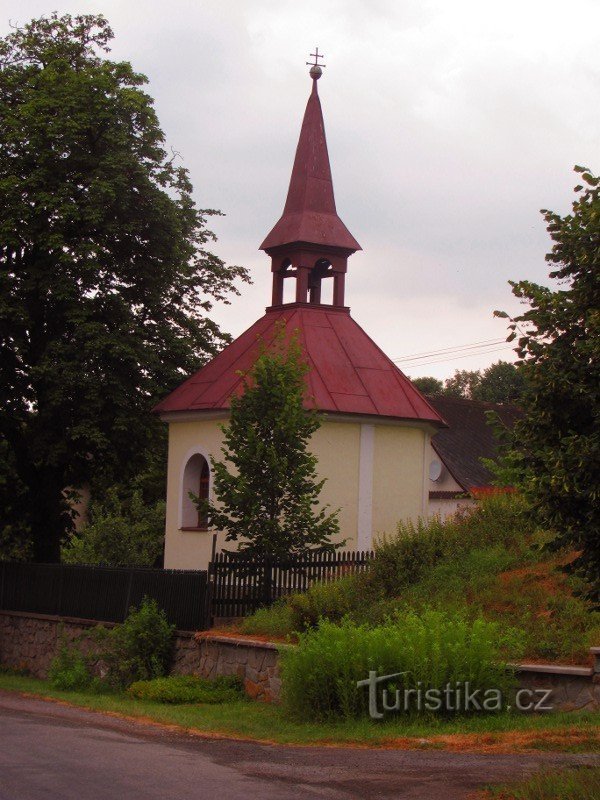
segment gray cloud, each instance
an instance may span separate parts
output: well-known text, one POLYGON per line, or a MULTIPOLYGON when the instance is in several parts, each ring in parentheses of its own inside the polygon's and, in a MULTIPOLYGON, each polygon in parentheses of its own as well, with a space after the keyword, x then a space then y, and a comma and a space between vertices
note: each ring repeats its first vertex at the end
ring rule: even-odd
MULTIPOLYGON (((217 310, 216 318, 235 335, 253 322, 269 301, 269 260, 255 249, 281 213, 304 107, 310 87, 304 63, 316 42, 326 55, 327 69, 320 83, 339 214, 365 249, 350 260, 348 299, 356 319, 392 357, 504 336, 505 324, 491 317, 494 308, 517 309, 506 282, 511 278, 548 281, 544 255, 550 246, 538 208, 567 211, 572 200, 573 164, 582 162, 598 170, 600 55, 600 6, 596 0, 506 2, 496 9, 475 0, 391 2, 325 0, 313 5, 281 0, 206 2, 121 2, 104 0, 101 8, 116 32, 112 57, 127 59, 150 79, 149 88, 169 144, 179 152, 190 172, 199 206, 223 209, 227 216, 212 222, 219 239, 215 249, 224 259, 250 266, 256 283, 231 305, 217 310)), ((412 374, 448 375, 456 368, 477 368, 513 354, 509 350, 413 369, 412 374)), ((55 8, 37 0, 8 1, 0 21, 6 33, 9 19, 23 22, 55 8)), ((58 7, 58 11, 98 12, 99 4, 84 0, 58 7)))

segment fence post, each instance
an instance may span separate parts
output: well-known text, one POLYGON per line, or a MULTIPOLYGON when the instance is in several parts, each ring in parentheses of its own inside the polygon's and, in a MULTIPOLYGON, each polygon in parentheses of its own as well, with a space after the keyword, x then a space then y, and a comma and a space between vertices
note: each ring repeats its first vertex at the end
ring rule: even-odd
POLYGON ((212 601, 213 599, 213 584, 210 578, 210 571, 207 571, 204 584, 204 592, 202 614, 201 623, 204 627, 200 629, 207 630, 212 627, 213 615, 212 601))

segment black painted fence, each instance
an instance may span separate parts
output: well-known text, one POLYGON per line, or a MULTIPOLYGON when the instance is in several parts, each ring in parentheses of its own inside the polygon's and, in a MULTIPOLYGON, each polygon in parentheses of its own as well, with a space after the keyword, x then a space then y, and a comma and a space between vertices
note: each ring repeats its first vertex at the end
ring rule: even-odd
POLYGON ((152 597, 165 612, 169 621, 180 630, 205 630, 209 624, 207 571, 189 571, 142 568, 120 568, 84 565, 33 564, 0 562, 0 610, 20 611, 111 622, 123 622, 131 606, 139 606, 144 596, 152 597))
POLYGON ((240 553, 223 552, 215 555, 209 567, 212 617, 241 617, 253 612, 260 607, 269 606, 282 597, 291 593, 307 591, 313 583, 333 581, 343 576, 366 571, 374 551, 310 551, 305 554, 284 559, 240 553))

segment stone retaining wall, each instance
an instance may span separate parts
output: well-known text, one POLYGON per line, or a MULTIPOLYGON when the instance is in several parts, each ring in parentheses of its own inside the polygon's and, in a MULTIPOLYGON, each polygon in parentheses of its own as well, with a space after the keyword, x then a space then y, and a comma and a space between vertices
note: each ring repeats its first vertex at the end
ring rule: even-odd
MULTIPOLYGON (((519 686, 533 691, 544 690, 553 690, 547 701, 554 709, 565 711, 583 711, 600 710, 600 654, 596 655, 593 651, 600 648, 593 648, 592 653, 595 657, 595 668, 543 664, 522 664, 516 665, 516 670, 519 686)), ((537 694, 530 699, 535 703, 536 697, 541 699, 541 695, 537 694)))
POLYGON ((210 632, 200 632, 195 637, 198 644, 200 657, 199 666, 199 674, 204 677, 211 678, 221 675, 236 675, 243 679, 246 692, 250 697, 267 702, 275 702, 280 698, 281 686, 278 665, 279 650, 288 646, 239 637, 233 637, 210 634, 210 632))
MULTIPOLYGON (((280 683, 277 663, 278 657, 278 646, 260 641, 198 633, 176 631, 171 672, 178 674, 193 674, 210 678, 220 675, 236 675, 243 679, 248 696, 268 702, 277 701, 280 693, 280 683)), ((20 612, 0 611, 0 666, 16 670, 23 670, 37 678, 46 678, 51 663, 57 652, 61 635, 69 644, 75 644, 85 655, 95 651, 90 629, 100 625, 112 628, 112 623, 100 623, 95 621, 20 612)))
MULTIPOLYGON (((280 696, 281 684, 278 666, 279 652, 290 645, 270 643, 239 636, 227 636, 205 632, 198 633, 177 631, 176 635, 172 671, 177 674, 194 674, 209 678, 221 675, 237 675, 242 679, 249 696, 267 702, 276 702, 280 696)), ((89 630, 99 624, 95 621, 13 612, 0 611, 0 666, 26 670, 36 677, 45 678, 58 646, 60 630, 68 642, 77 641, 83 652, 88 652, 93 648, 89 630)), ((548 702, 558 710, 600 710, 600 647, 591 649, 595 667, 583 667, 531 664, 515 665, 521 688, 553 690, 548 702)))
MULTIPOLYGON (((60 636, 69 644, 76 644, 85 655, 94 651, 94 645, 90 630, 98 626, 113 627, 113 623, 99 623, 98 621, 19 612, 0 611, 0 666, 16 670, 23 670, 38 678, 46 678, 51 663, 57 652, 60 636)), ((198 659, 198 646, 194 639, 195 633, 178 631, 175 638, 172 671, 178 674, 191 674, 197 671, 198 659)))

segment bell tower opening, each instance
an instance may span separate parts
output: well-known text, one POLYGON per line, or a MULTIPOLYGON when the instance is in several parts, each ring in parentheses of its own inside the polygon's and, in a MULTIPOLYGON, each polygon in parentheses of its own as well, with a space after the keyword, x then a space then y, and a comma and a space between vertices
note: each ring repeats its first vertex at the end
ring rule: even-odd
POLYGON ((309 302, 312 304, 320 304, 333 305, 333 280, 325 280, 333 278, 334 274, 331 263, 328 259, 322 258, 317 260, 309 276, 309 302))

